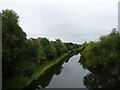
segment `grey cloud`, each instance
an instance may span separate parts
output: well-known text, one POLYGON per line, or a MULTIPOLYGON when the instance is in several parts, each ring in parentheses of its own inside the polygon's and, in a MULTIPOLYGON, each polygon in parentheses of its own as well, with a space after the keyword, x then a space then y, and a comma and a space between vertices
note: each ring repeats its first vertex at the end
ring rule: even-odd
POLYGON ((0 4, 0 8, 3 9, 9 8, 14 10, 19 14, 20 18, 20 25, 27 34, 28 36, 27 35, 28 38, 33 37, 46 37, 50 39, 50 40, 54 40, 55 38, 59 38, 63 40, 65 42, 70 42, 68 41, 79 43, 83 43, 84 41, 97 40, 102 35, 108 34, 112 29, 112 28, 117 27, 117 2, 118 0, 110 0, 102 1, 104 0, 99 1, 91 0, 92 1, 86 0, 61 0, 55 1, 57 0, 51 0, 51 2, 47 0, 42 0, 38 2, 35 1, 31 2, 21 2, 13 1, 6 3, 8 2, 3 2, 0 4))

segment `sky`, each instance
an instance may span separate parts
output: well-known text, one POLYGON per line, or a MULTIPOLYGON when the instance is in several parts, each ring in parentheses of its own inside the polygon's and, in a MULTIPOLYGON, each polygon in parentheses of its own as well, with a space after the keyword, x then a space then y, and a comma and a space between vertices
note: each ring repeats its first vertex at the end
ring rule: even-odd
POLYGON ((81 44, 86 41, 90 41, 91 40, 95 41, 99 39, 100 36, 109 34, 113 28, 117 28, 118 26, 118 1, 120 0, 0 0, 0 11, 7 9, 11 9, 15 11, 19 16, 20 18, 19 17, 20 22, 19 23, 23 30, 27 34, 27 38, 31 38, 44 37, 48 38, 50 40, 54 40, 58 38, 59 38, 64 42, 71 42, 81 44))

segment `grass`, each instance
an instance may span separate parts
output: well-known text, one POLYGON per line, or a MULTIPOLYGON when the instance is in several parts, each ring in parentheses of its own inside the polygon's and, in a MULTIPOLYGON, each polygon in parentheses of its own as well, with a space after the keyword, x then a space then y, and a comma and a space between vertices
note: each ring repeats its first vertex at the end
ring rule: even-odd
POLYGON ((64 54, 63 55, 59 57, 54 60, 50 61, 48 61, 45 63, 39 66, 38 67, 35 73, 33 74, 29 77, 22 76, 20 77, 9 78, 7 81, 4 81, 8 84, 6 85, 7 87, 5 88, 23 88, 28 85, 34 80, 38 78, 40 76, 45 73, 46 69, 47 70, 58 63, 70 53, 66 53, 64 54))

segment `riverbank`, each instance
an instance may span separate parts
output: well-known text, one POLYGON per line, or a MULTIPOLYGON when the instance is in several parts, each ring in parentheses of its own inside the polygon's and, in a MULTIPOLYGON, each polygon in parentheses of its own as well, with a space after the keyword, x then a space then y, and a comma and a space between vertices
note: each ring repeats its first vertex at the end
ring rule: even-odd
POLYGON ((83 83, 84 77, 90 72, 86 70, 84 70, 84 69, 78 62, 80 58, 80 54, 78 53, 77 55, 72 53, 71 52, 71 56, 70 54, 62 60, 57 64, 49 69, 42 75, 35 80, 26 87, 25 89, 29 88, 33 88, 35 90, 35 89, 50 88, 85 88, 84 84, 83 83))
POLYGON ((24 77, 12 78, 8 78, 10 79, 4 82, 6 82, 8 86, 5 88, 23 88, 31 83, 31 82, 39 77, 45 73, 46 71, 47 70, 53 66, 57 64, 68 55, 71 53, 66 53, 61 56, 56 58, 55 60, 49 61, 39 66, 38 67, 35 73, 33 74, 29 77, 24 77))

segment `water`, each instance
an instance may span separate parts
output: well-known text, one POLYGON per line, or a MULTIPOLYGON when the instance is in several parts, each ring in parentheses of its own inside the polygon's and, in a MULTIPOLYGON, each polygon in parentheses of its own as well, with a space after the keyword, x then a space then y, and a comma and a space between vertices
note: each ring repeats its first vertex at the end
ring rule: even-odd
POLYGON ((75 55, 71 57, 71 55, 63 59, 60 63, 55 66, 51 68, 45 73, 36 80, 35 80, 26 88, 32 88, 36 89, 45 88, 120 88, 120 76, 116 74, 115 75, 111 73, 106 71, 98 72, 99 71, 98 69, 96 73, 95 71, 93 72, 89 72, 88 70, 84 70, 83 68, 78 61, 80 60, 80 56, 82 55, 79 54, 77 55, 75 55))
POLYGON ((49 85, 48 84, 47 88, 85 88, 85 86, 83 84, 83 80, 85 76, 89 73, 88 71, 83 69, 78 62, 80 58, 80 54, 76 55, 74 55, 74 56, 70 58, 68 63, 65 63, 61 66, 63 67, 62 71, 60 75, 54 75, 54 76, 51 81, 49 85))
POLYGON ((79 61, 80 57, 80 54, 76 55, 75 55, 70 58, 70 57, 65 59, 57 65, 49 70, 49 71, 42 76, 38 78, 39 79, 33 81, 29 86, 31 89, 31 87, 34 88, 83 88, 87 87, 83 84, 84 78, 89 72, 88 70, 84 70, 78 61, 79 61))

